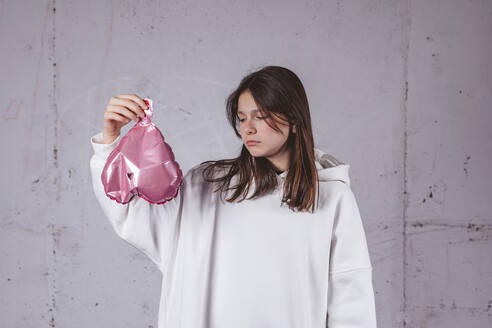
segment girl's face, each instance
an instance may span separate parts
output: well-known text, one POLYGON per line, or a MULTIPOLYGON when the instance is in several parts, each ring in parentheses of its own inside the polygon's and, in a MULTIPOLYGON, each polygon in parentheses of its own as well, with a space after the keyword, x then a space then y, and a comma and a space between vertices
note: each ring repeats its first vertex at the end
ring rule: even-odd
MULTIPOLYGON (((238 112, 240 133, 244 144, 252 156, 257 157, 266 157, 279 169, 284 170, 288 167, 288 149, 283 149, 289 135, 289 126, 287 121, 277 121, 282 133, 280 133, 271 128, 266 122, 255 102, 254 98, 249 90, 245 90, 240 96, 238 100, 238 112), (259 141, 254 144, 247 144, 250 140, 259 141)), ((295 133, 295 126, 292 131, 295 133)))

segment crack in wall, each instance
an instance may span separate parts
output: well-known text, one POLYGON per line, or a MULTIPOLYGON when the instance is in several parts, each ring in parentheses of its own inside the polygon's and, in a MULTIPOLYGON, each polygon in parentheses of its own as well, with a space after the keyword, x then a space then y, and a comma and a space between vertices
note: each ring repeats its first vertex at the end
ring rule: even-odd
POLYGON ((402 25, 402 44, 401 53, 402 59, 404 87, 402 91, 402 95, 401 108, 403 116, 404 131, 403 140, 403 199, 402 197, 403 204, 402 209, 403 229, 402 233, 403 237, 403 245, 402 285, 402 297, 403 301, 402 308, 397 321, 401 321, 404 327, 406 327, 409 321, 407 317, 407 309, 408 307, 406 297, 407 276, 406 267, 408 266, 407 259, 407 216, 408 202, 407 179, 407 165, 408 155, 407 151, 408 145, 408 106, 409 85, 408 80, 408 62, 410 43, 411 21, 411 0, 406 0, 404 3, 404 13, 402 25))
MULTIPOLYGON (((53 118, 53 133, 52 158, 52 162, 55 169, 53 170, 54 174, 52 186, 55 191, 55 197, 53 201, 57 204, 60 199, 60 184, 59 159, 58 153, 59 143, 58 137, 59 131, 59 119, 57 103, 57 71, 56 48, 56 0, 48 0, 47 6, 51 9, 51 34, 51 44, 49 61, 52 60, 52 88, 50 98, 50 107, 53 118)), ((56 270, 57 262, 57 253, 56 249, 59 241, 56 225, 56 215, 52 214, 49 228, 51 240, 51 254, 49 254, 48 284, 49 296, 48 308, 49 327, 56 327, 55 315, 57 303, 56 294, 57 296, 57 274, 56 270)), ((59 208, 54 206, 53 209, 59 208)))

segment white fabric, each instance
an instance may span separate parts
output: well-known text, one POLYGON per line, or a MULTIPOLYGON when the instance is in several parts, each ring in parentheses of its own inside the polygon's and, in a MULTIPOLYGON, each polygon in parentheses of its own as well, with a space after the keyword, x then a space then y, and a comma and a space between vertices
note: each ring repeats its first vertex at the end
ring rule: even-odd
MULTIPOLYGON (((101 179, 101 173, 107 157, 119 142, 121 136, 111 144, 102 144, 102 132, 90 138, 94 153, 90 161, 93 186, 97 200, 116 233, 123 239, 144 253, 158 266, 162 273, 161 300, 159 310, 159 328, 342 328, 377 328, 372 276, 372 269, 363 225, 355 197, 350 187, 349 165, 338 162, 334 157, 316 149, 315 153, 320 182, 320 205, 315 213, 294 212, 281 202, 281 187, 273 193, 254 200, 247 200, 232 204, 221 200, 210 185, 203 182, 199 164, 186 173, 178 197, 164 204, 154 205, 136 196, 126 205, 119 204, 105 195, 101 179)), ((278 177, 281 186, 288 171, 284 171, 278 177)))

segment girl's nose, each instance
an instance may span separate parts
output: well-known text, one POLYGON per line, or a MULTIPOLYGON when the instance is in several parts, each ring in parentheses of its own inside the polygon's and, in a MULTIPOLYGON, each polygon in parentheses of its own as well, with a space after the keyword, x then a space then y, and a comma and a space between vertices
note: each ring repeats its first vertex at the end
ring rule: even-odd
POLYGON ((249 134, 249 133, 253 133, 255 130, 254 126, 253 125, 249 123, 245 128, 245 132, 249 134))

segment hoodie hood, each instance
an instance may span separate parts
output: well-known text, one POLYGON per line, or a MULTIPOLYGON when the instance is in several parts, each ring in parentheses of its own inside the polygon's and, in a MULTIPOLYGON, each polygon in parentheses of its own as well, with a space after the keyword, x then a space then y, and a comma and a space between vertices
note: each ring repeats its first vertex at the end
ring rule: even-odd
MULTIPOLYGON (((333 156, 319 149, 314 148, 315 156, 315 164, 317 168, 319 181, 340 181, 345 183, 350 187, 350 182, 349 171, 350 165, 342 162, 338 160, 333 156)), ((278 175, 283 180, 286 176, 288 171, 285 171, 278 175)))

